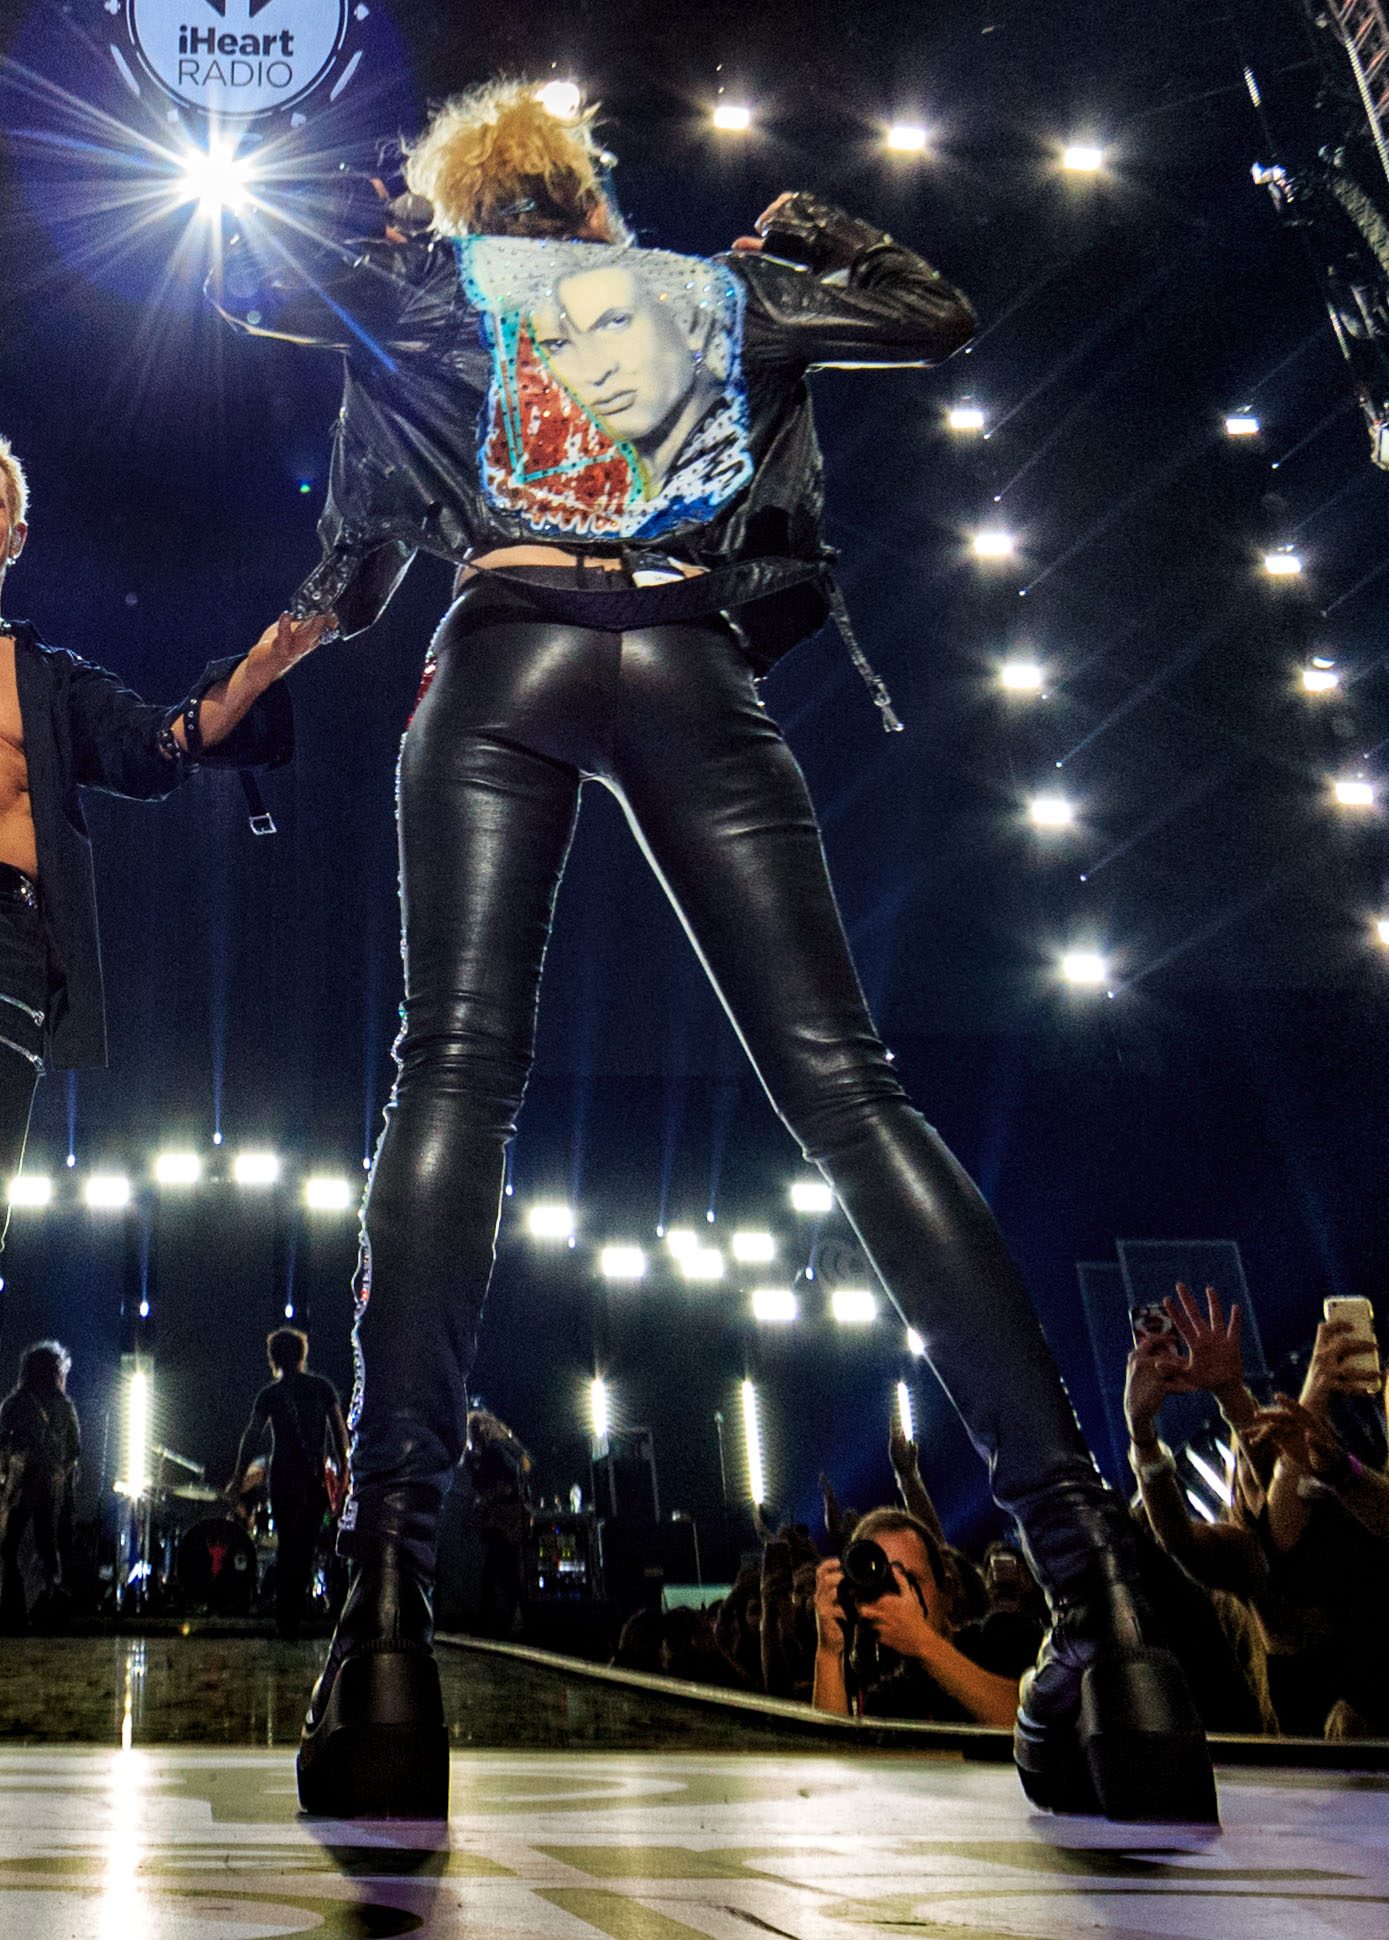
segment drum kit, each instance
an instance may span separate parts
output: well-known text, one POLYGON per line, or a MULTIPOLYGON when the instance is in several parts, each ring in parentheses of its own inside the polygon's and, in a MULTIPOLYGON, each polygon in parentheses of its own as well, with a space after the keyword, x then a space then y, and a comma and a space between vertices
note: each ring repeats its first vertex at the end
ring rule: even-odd
POLYGON ((154 1445, 155 1478, 144 1496, 135 1501, 121 1495, 123 1521, 118 1543, 117 1608, 151 1614, 244 1617, 270 1608, 277 1543, 266 1488, 264 1463, 254 1463, 247 1473, 245 1489, 236 1503, 206 1481, 204 1466, 170 1449, 154 1445))

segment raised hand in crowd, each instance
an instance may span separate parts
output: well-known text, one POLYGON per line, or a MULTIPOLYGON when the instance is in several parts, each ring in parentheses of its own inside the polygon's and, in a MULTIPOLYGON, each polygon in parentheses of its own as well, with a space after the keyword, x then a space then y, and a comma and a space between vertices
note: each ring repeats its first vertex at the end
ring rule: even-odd
POLYGON ((828 1475, 822 1472, 819 1478, 819 1485, 823 1496, 826 1529, 832 1548, 838 1553, 851 1538, 858 1514, 851 1509, 843 1510, 838 1503, 833 1485, 828 1475))
POLYGON ((1359 1461, 1327 1423, 1303 1403, 1281 1394, 1242 1433, 1245 1440, 1272 1446, 1284 1471, 1270 1495, 1269 1520, 1271 1536, 1280 1551, 1291 1548, 1301 1533, 1318 1497, 1333 1497, 1373 1535, 1389 1540, 1389 1477, 1359 1461))
POLYGON ((1236 1427, 1256 1413, 1258 1404, 1246 1384, 1240 1343, 1241 1315, 1237 1302, 1231 1305, 1228 1316, 1222 1314, 1220 1299, 1213 1286, 1205 1288, 1206 1310, 1205 1316, 1185 1283, 1177 1283, 1176 1299, 1168 1298, 1163 1304, 1185 1352, 1182 1367, 1185 1392, 1200 1391, 1211 1392, 1229 1425, 1236 1427))
POLYGON ((915 1441, 907 1437, 899 1423, 894 1422, 889 1432, 889 1455, 904 1508, 926 1525, 942 1548, 947 1547, 947 1539, 938 1514, 920 1473, 918 1449, 915 1441))
POLYGON ((1299 1396, 1301 1405, 1324 1423, 1328 1418, 1332 1401, 1339 1394, 1363 1396, 1366 1390, 1366 1341, 1346 1320, 1323 1320, 1318 1327, 1313 1351, 1299 1396))

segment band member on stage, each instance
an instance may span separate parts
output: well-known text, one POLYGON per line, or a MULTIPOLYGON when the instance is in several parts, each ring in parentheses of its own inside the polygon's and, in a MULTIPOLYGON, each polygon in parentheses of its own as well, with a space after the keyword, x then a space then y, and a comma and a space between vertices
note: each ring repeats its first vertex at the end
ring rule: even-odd
POLYGON ((234 1504, 239 1501, 253 1456, 270 1440, 269 1497, 277 1540, 275 1623, 278 1637, 294 1640, 299 1634, 318 1541, 332 1509, 326 1464, 337 1478, 347 1475, 347 1435, 336 1388, 324 1377, 307 1371, 308 1337, 299 1329, 284 1327, 272 1331, 265 1342, 273 1380, 257 1395, 239 1447, 235 1471, 225 1493, 234 1504))
MULTIPOLYGON (((32 623, 0 618, 0 1192, 20 1168, 36 1082, 48 1061, 63 1069, 105 1064, 106 1040, 92 858, 78 791, 84 785, 127 797, 162 799, 200 766, 273 767, 289 759, 293 746, 291 713, 285 691, 271 685, 316 644, 328 623, 322 616, 296 621, 283 614, 245 655, 209 664, 184 700, 171 707, 147 704, 104 669, 44 643, 32 623)), ((7 440, 0 437, 0 596, 8 568, 20 557, 28 532, 26 476, 7 440)))
POLYGON ((68 1350, 55 1340, 35 1342, 21 1355, 18 1383, 0 1406, 0 1631, 9 1636, 26 1632, 29 1614, 19 1559, 25 1530, 32 1529, 35 1551, 44 1576, 44 1598, 50 1601, 62 1590, 65 1530, 70 1534, 72 1484, 80 1453, 80 1433, 77 1413, 66 1393, 66 1379, 72 1362, 68 1350))
POLYGON ((809 193, 783 193, 728 255, 708 260, 631 245, 588 123, 553 119, 524 84, 491 84, 444 105, 407 158, 407 183, 432 208, 432 231, 410 234, 417 209, 390 208, 385 239, 310 251, 296 229, 247 231, 211 287, 222 312, 247 330, 343 351, 347 373, 320 564, 300 596, 356 632, 373 620, 417 547, 458 561, 457 595, 432 644, 429 681, 402 746, 398 791, 407 990, 397 1076, 363 1209, 352 1493, 344 1518, 352 1585, 300 1745, 300 1799, 334 1813, 442 1813, 447 1799, 447 1743, 431 1646, 430 1596, 441 1498, 465 1444, 466 1383, 494 1254, 505 1158, 532 1058, 537 990, 557 890, 585 781, 612 790, 677 909, 777 1110, 828 1182, 966 1424, 1053 1606, 1051 1639, 1024 1693, 1016 1744, 1027 1790, 1042 1804, 1127 1817, 1211 1818, 1216 1807, 1207 1750, 1174 1663, 1146 1631, 1125 1507, 1096 1472, 1014 1264, 979 1192, 907 1098, 871 1023, 847 949, 804 780, 755 683, 777 655, 820 625, 834 596, 820 530, 821 470, 805 377, 814 367, 931 364, 963 346, 976 328, 969 302, 913 250, 809 193))

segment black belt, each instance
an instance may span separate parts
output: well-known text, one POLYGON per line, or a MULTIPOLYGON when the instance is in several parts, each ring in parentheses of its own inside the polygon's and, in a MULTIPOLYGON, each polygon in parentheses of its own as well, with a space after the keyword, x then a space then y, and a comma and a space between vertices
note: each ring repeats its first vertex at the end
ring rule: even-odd
POLYGON ((0 902, 18 904, 34 909, 38 908, 38 888, 36 882, 24 872, 12 865, 0 862, 0 902))

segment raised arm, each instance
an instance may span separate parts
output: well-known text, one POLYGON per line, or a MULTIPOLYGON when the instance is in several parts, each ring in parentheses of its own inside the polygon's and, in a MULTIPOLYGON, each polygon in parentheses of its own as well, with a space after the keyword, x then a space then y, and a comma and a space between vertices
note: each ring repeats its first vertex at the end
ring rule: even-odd
POLYGON ((731 256, 747 287, 747 347, 749 360, 786 361, 800 366, 919 365, 942 361, 974 337, 977 320, 968 299, 926 261, 879 230, 811 194, 800 192, 781 195, 758 219, 756 236, 738 238, 731 256))

